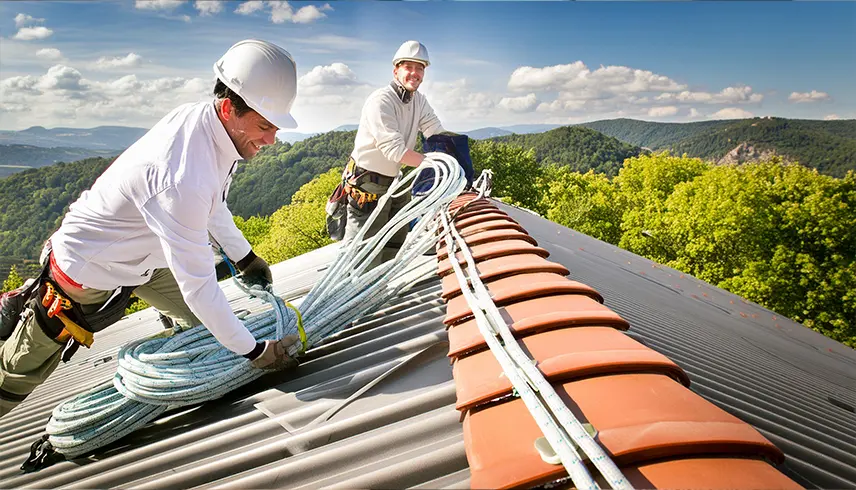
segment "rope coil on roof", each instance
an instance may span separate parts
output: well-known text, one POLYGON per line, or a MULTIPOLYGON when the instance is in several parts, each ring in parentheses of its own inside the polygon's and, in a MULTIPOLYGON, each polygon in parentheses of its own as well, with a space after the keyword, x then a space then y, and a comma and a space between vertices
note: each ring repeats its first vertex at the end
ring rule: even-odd
MULTIPOLYGON (((248 360, 222 347, 205 327, 201 325, 169 336, 159 335, 129 343, 119 351, 117 372, 112 381, 65 401, 54 409, 46 428, 52 448, 69 458, 85 454, 114 441, 144 426, 168 410, 215 399, 268 373, 254 368, 248 360)), ((343 246, 334 262, 300 305, 309 347, 314 346, 369 311, 377 308, 418 282, 409 274, 419 266, 414 260, 434 246, 439 225, 435 217, 465 188, 466 180, 463 170, 451 156, 433 151, 415 171, 397 177, 355 238, 343 246), (416 176, 422 171, 431 169, 435 173, 432 185, 405 206, 371 238, 365 240, 365 233, 387 200, 410 191, 416 176), (415 224, 395 258, 367 271, 368 266, 398 229, 409 225, 415 220, 415 224)), ((242 290, 271 304, 273 309, 242 319, 245 325, 257 340, 275 339, 297 331, 297 315, 288 309, 282 299, 261 289, 247 289, 236 280, 242 290)), ((298 356, 300 347, 294 346, 289 354, 298 356)))

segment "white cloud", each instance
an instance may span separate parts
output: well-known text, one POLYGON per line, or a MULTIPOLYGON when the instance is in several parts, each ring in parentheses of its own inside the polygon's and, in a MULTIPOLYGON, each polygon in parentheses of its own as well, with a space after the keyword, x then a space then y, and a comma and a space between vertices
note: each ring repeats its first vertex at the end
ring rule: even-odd
POLYGON ((253 0, 242 3, 234 12, 240 14, 244 15, 248 15, 264 8, 264 2, 260 0, 253 0))
POLYGON ((727 87, 719 92, 715 93, 694 91, 682 91, 678 93, 663 93, 657 96, 655 100, 666 103, 694 103, 717 104, 754 103, 760 103, 763 99, 763 94, 753 93, 751 86, 737 86, 735 87, 727 87))
POLYGON ((49 37, 53 34, 52 30, 43 26, 39 26, 35 27, 21 27, 13 37, 13 39, 27 41, 45 39, 49 37))
POLYGON ((36 57, 47 60, 58 60, 63 58, 62 54, 60 50, 55 48, 44 48, 40 49, 35 53, 36 57))
POLYGON ((449 127, 446 117, 453 117, 463 121, 487 117, 492 114, 497 105, 495 98, 489 94, 477 91, 468 79, 459 79, 451 82, 439 82, 431 81, 423 83, 419 90, 424 93, 445 127, 449 127))
POLYGON ((292 20, 293 14, 293 10, 287 1, 280 1, 275 0, 267 2, 271 9, 271 21, 276 24, 280 24, 292 20))
POLYGON ((30 25, 34 23, 41 23, 46 20, 43 18, 35 18, 27 14, 19 13, 14 18, 16 28, 20 28, 26 25, 30 25))
POLYGON ((127 68, 140 66, 143 57, 135 53, 130 53, 123 57, 100 57, 94 64, 94 68, 104 70, 118 68, 127 68))
POLYGON ((273 23, 278 24, 287 22, 307 24, 327 16, 322 11, 333 10, 328 3, 320 7, 312 5, 307 5, 302 7, 295 13, 291 5, 286 0, 270 0, 266 2, 259 0, 251 0, 240 4, 234 12, 243 15, 249 15, 266 9, 270 9, 270 18, 273 23))
POLYGON ((219 13, 223 11, 223 3, 219 0, 196 0, 194 7, 199 11, 200 15, 205 16, 211 15, 219 13))
POLYGON ((325 4, 319 8, 313 5, 308 5, 300 8, 294 15, 292 19, 293 22, 303 24, 313 22, 327 16, 322 11, 332 10, 329 4, 325 4))
POLYGON ((829 114, 824 117, 824 120, 829 121, 834 120, 838 120, 841 118, 836 114, 829 114))
POLYGON ((808 103, 821 101, 830 99, 829 93, 824 92, 820 92, 813 90, 810 92, 801 93, 797 92, 792 92, 788 99, 790 102, 797 103, 808 103))
POLYGON ((701 116, 700 112, 695 108, 691 108, 689 109, 688 118, 697 118, 701 116))
POLYGON ((44 76, 42 76, 36 85, 36 88, 43 90, 82 91, 86 91, 88 87, 84 81, 80 72, 72 67, 60 64, 52 66, 44 76))
POLYGON ((710 115, 709 118, 716 119, 734 119, 751 118, 755 115, 743 109, 734 107, 728 107, 720 110, 710 115))
POLYGON ((44 75, 11 77, 0 81, 0 96, 5 100, 14 100, 15 104, 4 104, 2 108, 4 123, 20 127, 39 125, 50 127, 55 126, 59 120, 64 124, 81 127, 89 127, 106 123, 149 127, 179 104, 208 99, 214 84, 209 79, 176 77, 165 77, 150 79, 138 79, 136 75, 129 75, 107 81, 88 80, 76 69, 62 64, 51 67, 44 75), (19 111, 23 107, 27 108, 26 112, 19 111))
POLYGON ((570 64, 549 66, 544 68, 520 67, 513 72, 508 82, 508 89, 515 91, 557 91, 569 93, 577 92, 594 96, 607 93, 636 93, 656 91, 681 91, 685 86, 667 77, 646 70, 634 69, 624 66, 603 66, 591 72, 581 60, 570 64))
POLYGON ((534 93, 531 93, 524 96, 518 97, 505 97, 500 100, 498 105, 503 108, 512 112, 520 113, 533 112, 538 104, 538 99, 534 93))
POLYGON ((137 9, 152 10, 170 10, 174 9, 183 3, 184 3, 184 0, 135 0, 135 6, 137 9))
POLYGON ((333 63, 332 65, 326 66, 316 66, 298 79, 298 92, 299 96, 308 95, 321 95, 326 93, 330 93, 333 89, 344 87, 351 87, 363 85, 358 79, 355 73, 346 65, 342 63, 333 63))
POLYGON ((678 110, 677 106, 667 106, 663 107, 653 107, 648 110, 648 116, 655 117, 660 117, 671 116, 677 114, 678 110))

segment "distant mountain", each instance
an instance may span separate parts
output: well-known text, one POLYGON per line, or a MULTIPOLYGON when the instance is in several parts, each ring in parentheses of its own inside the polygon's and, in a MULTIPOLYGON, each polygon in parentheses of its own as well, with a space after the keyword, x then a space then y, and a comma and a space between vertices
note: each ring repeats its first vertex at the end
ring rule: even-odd
POLYGON ((343 125, 336 128, 331 131, 353 131, 357 130, 359 126, 356 124, 349 124, 347 125, 343 125))
POLYGON ((536 158, 542 165, 553 164, 570 167, 573 171, 585 172, 589 170, 610 175, 616 175, 625 159, 639 155, 643 151, 640 147, 628 144, 589 128, 564 126, 541 133, 515 134, 493 138, 489 140, 517 145, 534 150, 536 158))
POLYGON ((26 145, 50 148, 62 147, 67 148, 79 148, 103 150, 124 150, 146 133, 147 129, 134 127, 110 126, 101 126, 87 129, 73 128, 57 128, 49 129, 39 126, 35 126, 25 130, 17 131, 0 130, 0 145, 26 145))
POLYGON ((524 124, 520 125, 502 126, 499 128, 517 134, 525 134, 540 133, 558 128, 564 126, 557 124, 524 124))
POLYGON ((79 148, 66 148, 62 147, 52 148, 13 144, 14 145, 0 145, 0 178, 6 177, 14 173, 53 164, 59 162, 71 162, 92 157, 111 157, 119 154, 123 150, 106 150, 79 148))
POLYGON ((287 132, 279 131, 276 136, 280 140, 292 144, 309 138, 317 135, 319 133, 311 133, 287 132))
POLYGON ((578 125, 595 130, 628 143, 656 150, 670 149, 674 152, 713 161, 746 162, 775 154, 836 177, 843 177, 848 170, 856 170, 856 120, 818 121, 765 117, 749 119, 697 122, 691 123, 662 123, 623 119, 597 121, 578 125))
POLYGON ((466 135, 473 139, 479 140, 512 134, 514 133, 500 128, 494 127, 488 127, 484 128, 481 128, 469 131, 464 131, 461 133, 466 135))

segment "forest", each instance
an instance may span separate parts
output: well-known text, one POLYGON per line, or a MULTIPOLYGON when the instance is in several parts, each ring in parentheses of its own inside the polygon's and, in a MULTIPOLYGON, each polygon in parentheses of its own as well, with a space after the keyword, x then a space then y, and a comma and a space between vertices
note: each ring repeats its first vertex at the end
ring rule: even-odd
MULTIPOLYGON (((717 164, 713 158, 663 151, 650 152, 585 128, 562 128, 535 135, 512 135, 470 142, 476 173, 487 167, 494 171, 494 197, 531 210, 552 221, 692 275, 788 317, 846 345, 856 348, 856 173, 849 169, 839 178, 816 166, 779 156, 741 164, 717 164)), ((324 203, 337 182, 353 141, 354 131, 325 133, 294 144, 277 142, 240 168, 228 197, 236 222, 259 254, 272 264, 331 243, 325 234, 324 203)), ((14 274, 5 279, 4 287, 12 287, 32 269, 42 242, 58 225, 70 202, 92 183, 112 160, 95 158, 17 173, 0 181, 0 264, 18 264, 14 274)), ((714 148, 718 132, 740 128, 709 126, 706 144, 714 148)), ((761 128, 773 136, 780 122, 774 119, 761 128)), ((844 129, 837 135, 824 130, 824 134, 852 141, 844 129)), ((686 136, 683 141, 705 141, 700 136, 686 136)), ((744 131, 757 131, 749 119, 744 131)), ((836 147, 830 147, 829 158, 834 161, 836 147)))

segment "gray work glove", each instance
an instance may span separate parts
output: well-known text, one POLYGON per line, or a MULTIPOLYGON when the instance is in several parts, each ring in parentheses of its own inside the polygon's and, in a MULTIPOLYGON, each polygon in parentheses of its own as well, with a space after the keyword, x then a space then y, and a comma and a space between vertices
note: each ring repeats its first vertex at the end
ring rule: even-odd
POLYGON ((268 289, 272 282, 272 275, 270 267, 265 260, 258 256, 251 250, 248 255, 236 264, 241 273, 239 279, 249 287, 256 285, 260 286, 264 289, 268 289))
POLYGON ((288 354, 288 348, 300 342, 299 335, 286 335, 286 336, 279 340, 266 340, 264 343, 264 350, 258 357, 251 361, 252 366, 258 369, 273 371, 278 371, 298 366, 298 361, 288 354))

